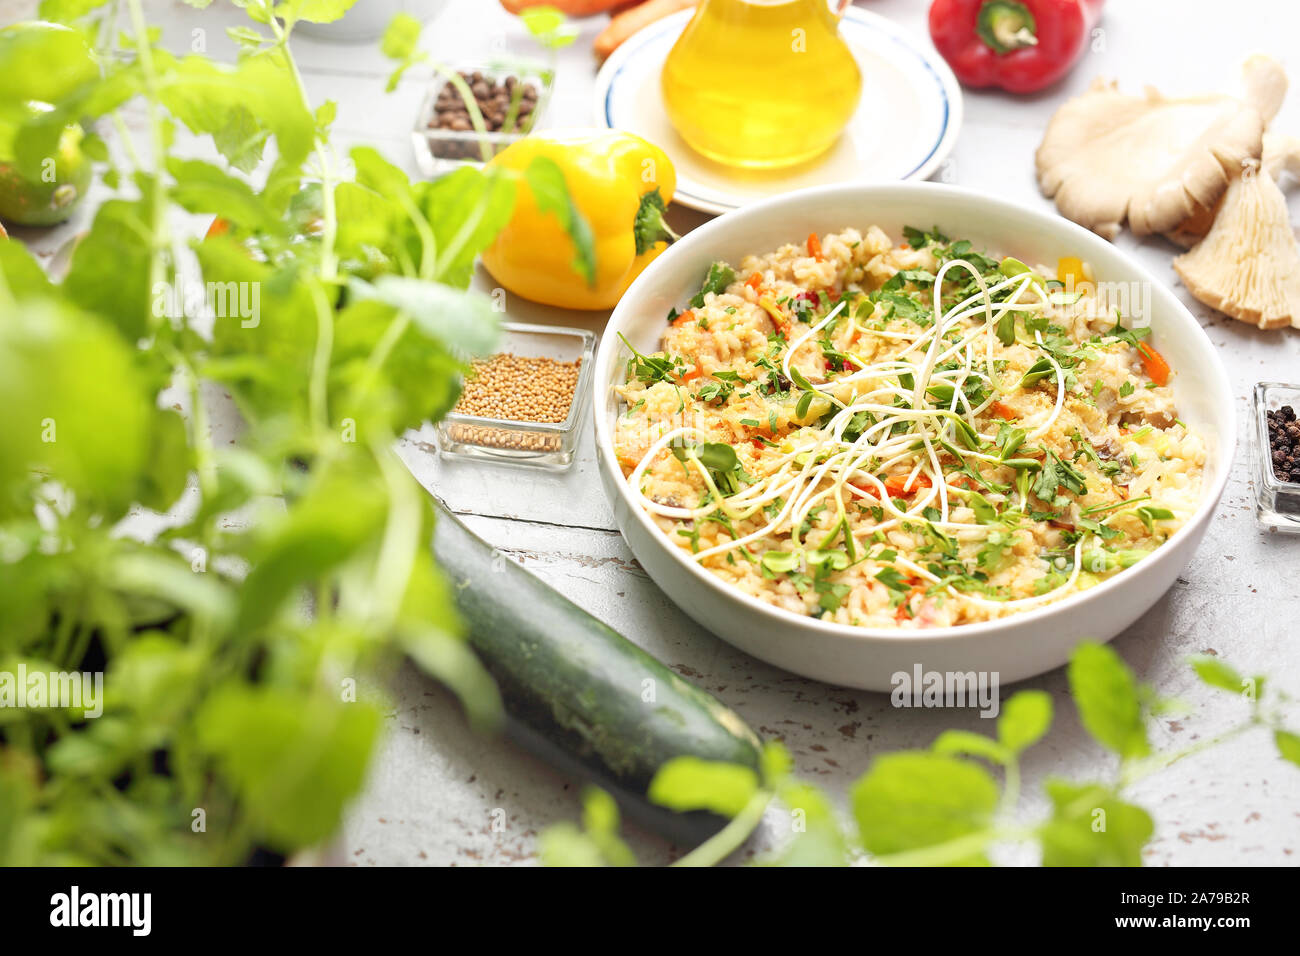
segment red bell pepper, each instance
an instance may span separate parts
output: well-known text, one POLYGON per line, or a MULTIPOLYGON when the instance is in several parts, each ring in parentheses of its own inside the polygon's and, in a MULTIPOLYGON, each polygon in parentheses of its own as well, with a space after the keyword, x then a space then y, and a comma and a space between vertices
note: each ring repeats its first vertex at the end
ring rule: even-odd
POLYGON ((1090 41, 1092 30, 1099 20, 1104 0, 935 0, 929 12, 929 27, 934 44, 964 85, 976 88, 995 86, 1014 93, 1028 93, 1043 89, 1059 80, 1075 65, 1090 41))

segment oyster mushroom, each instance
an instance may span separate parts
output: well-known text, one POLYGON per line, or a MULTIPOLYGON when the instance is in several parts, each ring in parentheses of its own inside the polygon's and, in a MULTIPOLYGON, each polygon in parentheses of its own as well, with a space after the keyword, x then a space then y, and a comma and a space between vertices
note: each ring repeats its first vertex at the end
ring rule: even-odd
POLYGON ((1113 81, 1095 80, 1089 91, 1064 103, 1049 123, 1035 157, 1041 192, 1055 200, 1060 213, 1111 240, 1126 220, 1135 234, 1174 232, 1198 215, 1208 227, 1217 204, 1243 161, 1261 156, 1263 131, 1279 107, 1286 90, 1286 78, 1279 64, 1270 58, 1256 55, 1245 63, 1243 96, 1211 95, 1170 99, 1149 87, 1143 96, 1120 93, 1113 81))
POLYGON ((1289 222, 1286 200, 1275 179, 1285 170, 1300 171, 1300 139, 1266 136, 1263 161, 1248 160, 1223 197, 1221 208, 1208 233, 1192 250, 1177 257, 1172 264, 1188 290, 1198 300, 1230 316, 1266 329, 1300 325, 1300 248, 1289 222))

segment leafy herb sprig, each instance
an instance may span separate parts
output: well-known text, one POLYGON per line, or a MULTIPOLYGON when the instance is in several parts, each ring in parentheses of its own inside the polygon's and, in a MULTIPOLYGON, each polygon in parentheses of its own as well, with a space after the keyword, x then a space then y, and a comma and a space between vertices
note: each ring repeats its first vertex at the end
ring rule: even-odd
POLYGON ((474 724, 491 727, 502 715, 494 684, 462 641, 447 587, 429 556, 432 504, 392 449, 401 432, 443 414, 456 400, 464 359, 493 346, 497 313, 488 297, 467 291, 474 259, 511 216, 517 182, 496 170, 463 169, 436 182, 414 182, 368 147, 353 149, 345 162, 329 142, 335 104, 311 105, 289 43, 297 23, 336 21, 353 0, 238 0, 251 22, 230 31, 241 51, 234 65, 170 53, 147 25, 140 0, 42 4, 43 15, 69 23, 0 45, 0 75, 21 79, 24 97, 49 105, 9 130, 23 171, 35 176, 69 122, 113 128, 114 149, 92 131, 85 142, 110 194, 76 247, 64 280, 53 284, 18 242, 0 242, 0 354, 22 357, 0 375, 0 621, 0 670, 104 671, 104 713, 96 719, 81 708, 5 709, 0 733, 0 863, 242 863, 257 853, 287 854, 330 837, 362 783, 383 722, 385 676, 404 654, 455 690, 474 724), (237 444, 213 441, 209 399, 223 389, 232 396, 245 422, 237 444), (222 217, 207 239, 183 244, 171 226, 184 213, 222 217), (211 141, 220 161, 179 158, 172 150, 183 131, 211 141), (142 138, 122 116, 138 104, 146 117, 142 138))
MULTIPOLYGON (((1074 650, 1067 671, 1070 690, 1081 724, 1095 741, 1119 759, 1115 774, 1082 782, 1050 777, 1042 785, 1051 809, 1041 819, 1025 820, 1021 810, 1021 754, 1047 737, 1053 720, 1051 696, 1040 690, 1019 691, 1003 701, 993 736, 953 729, 940 734, 927 749, 884 753, 849 790, 850 821, 846 824, 822 789, 792 776, 790 755, 778 744, 769 744, 759 774, 748 768, 681 757, 665 765, 650 785, 650 799, 679 811, 706 809, 732 818, 731 825, 675 862, 683 866, 712 865, 724 861, 748 839, 773 801, 785 806, 778 818, 797 822, 785 844, 763 864, 837 867, 863 861, 878 865, 918 866, 987 865, 1008 848, 1030 846, 1043 866, 1137 866, 1156 826, 1149 812, 1129 800, 1128 791, 1139 781, 1177 761, 1258 730, 1271 733, 1282 758, 1300 768, 1300 735, 1283 726, 1284 710, 1293 702, 1262 677, 1245 677, 1216 656, 1198 655, 1189 662, 1199 681, 1218 692, 1239 695, 1247 714, 1229 730, 1180 750, 1153 752, 1148 727, 1150 719, 1182 711, 1182 705, 1141 684, 1112 647, 1088 643, 1074 650)), ((563 825, 546 830, 541 841, 542 861, 550 865, 594 865, 632 862, 621 842, 610 848, 618 826, 601 791, 588 791, 586 829, 563 825)))

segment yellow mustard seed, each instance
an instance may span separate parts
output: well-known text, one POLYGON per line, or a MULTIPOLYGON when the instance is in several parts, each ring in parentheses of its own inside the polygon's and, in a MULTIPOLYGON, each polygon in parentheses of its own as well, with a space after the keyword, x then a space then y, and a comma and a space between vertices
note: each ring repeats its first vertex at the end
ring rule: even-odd
POLYGON ((565 362, 543 357, 528 357, 499 353, 486 360, 474 362, 454 411, 463 415, 524 422, 559 423, 566 419, 572 406, 580 369, 580 360, 565 362))

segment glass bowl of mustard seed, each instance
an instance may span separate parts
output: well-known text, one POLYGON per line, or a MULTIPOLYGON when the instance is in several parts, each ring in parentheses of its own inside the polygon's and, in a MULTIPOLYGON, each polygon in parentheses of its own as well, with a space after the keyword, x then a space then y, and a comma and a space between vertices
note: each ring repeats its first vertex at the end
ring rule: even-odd
POLYGON ((502 351, 472 364, 456 406, 437 426, 440 452, 444 458, 488 460, 560 470, 572 463, 585 410, 584 396, 589 389, 595 334, 583 329, 514 323, 503 324, 502 351))
POLYGON ((1255 458, 1254 479, 1257 517, 1261 525, 1272 530, 1300 533, 1300 387, 1278 383, 1258 383, 1254 389, 1255 435, 1255 458))

